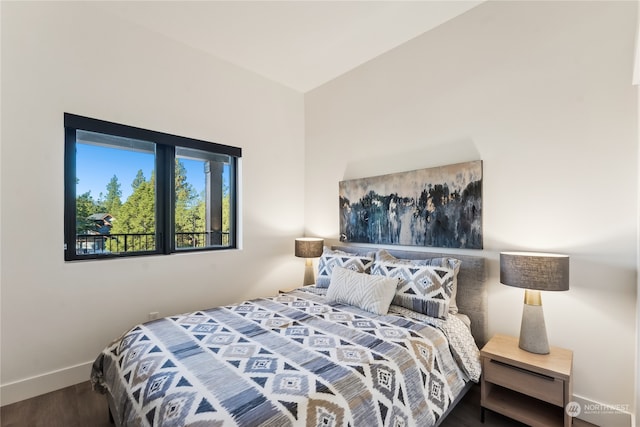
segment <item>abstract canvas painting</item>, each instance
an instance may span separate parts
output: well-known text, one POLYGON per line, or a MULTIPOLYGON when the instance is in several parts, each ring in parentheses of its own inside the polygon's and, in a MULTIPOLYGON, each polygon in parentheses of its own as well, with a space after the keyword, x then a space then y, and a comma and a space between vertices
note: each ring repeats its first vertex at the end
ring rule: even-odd
POLYGON ((473 249, 483 249, 482 224, 482 160, 470 162, 366 178, 348 180, 339 182, 340 240, 346 242, 473 249))

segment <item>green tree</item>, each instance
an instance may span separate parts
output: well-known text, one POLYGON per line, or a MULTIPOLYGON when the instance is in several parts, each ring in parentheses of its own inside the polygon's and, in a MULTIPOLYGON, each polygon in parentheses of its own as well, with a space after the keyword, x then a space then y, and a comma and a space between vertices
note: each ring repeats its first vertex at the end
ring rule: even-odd
POLYGON ((134 191, 143 183, 145 182, 145 178, 142 169, 139 169, 135 178, 131 185, 134 191))
POLYGON ((230 200, 229 187, 225 186, 223 189, 222 210, 222 232, 227 234, 230 230, 230 200))
POLYGON ((90 191, 89 191, 76 197, 76 234, 86 234, 88 230, 93 228, 93 222, 88 221, 87 218, 99 210, 99 206, 93 198, 90 191))
MULTIPOLYGON (((175 168, 175 192, 176 196, 175 213, 175 219, 176 233, 200 233, 204 231, 204 217, 201 215, 198 202, 198 195, 193 187, 187 180, 187 171, 180 159, 176 159, 175 168)), ((205 242, 197 241, 197 236, 193 235, 182 235, 178 237, 178 246, 198 246, 205 242)))
POLYGON ((107 192, 106 198, 104 202, 104 207, 107 213, 111 214, 117 220, 120 209, 122 205, 121 197, 122 193, 120 184, 116 175, 114 175, 106 186, 107 192))
MULTIPOLYGON (((230 195, 228 186, 225 186, 223 190, 222 207, 222 227, 221 229, 222 233, 229 233, 230 229, 230 195)), ((205 201, 204 191, 200 196, 196 207, 199 219, 197 223, 198 225, 198 230, 208 231, 210 230, 206 230, 206 211, 207 205, 205 201)))
MULTIPOLYGON (((137 237, 127 236, 127 251, 153 250, 155 247, 155 176, 153 173, 151 179, 140 183, 135 190, 122 205, 119 210, 118 216, 111 231, 111 234, 141 234, 146 235, 137 237)), ((118 236, 118 247, 120 251, 124 250, 124 236, 118 236)), ((114 248, 115 242, 111 242, 111 250, 115 250, 114 248)))

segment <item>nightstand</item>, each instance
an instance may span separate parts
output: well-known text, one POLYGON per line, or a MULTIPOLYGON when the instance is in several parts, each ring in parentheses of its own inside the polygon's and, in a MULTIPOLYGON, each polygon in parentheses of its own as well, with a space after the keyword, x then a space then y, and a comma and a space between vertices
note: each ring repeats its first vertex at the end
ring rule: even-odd
POLYGON ((572 398, 572 369, 573 351, 551 346, 549 355, 541 355, 528 352, 518 348, 518 338, 502 335, 495 335, 481 350, 482 375, 481 384, 481 418, 483 422, 486 408, 531 426, 572 426, 572 418, 566 413, 565 408, 572 398))

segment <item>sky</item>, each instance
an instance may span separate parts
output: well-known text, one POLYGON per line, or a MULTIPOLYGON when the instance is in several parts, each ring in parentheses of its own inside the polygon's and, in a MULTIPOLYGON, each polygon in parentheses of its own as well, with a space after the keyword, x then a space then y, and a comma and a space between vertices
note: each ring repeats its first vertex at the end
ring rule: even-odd
MULTIPOLYGON (((131 185, 136 176, 138 170, 142 169, 145 179, 150 180, 154 166, 154 154, 137 152, 79 143, 76 146, 76 173, 78 180, 76 188, 76 195, 80 195, 90 191, 94 200, 98 200, 101 192, 103 200, 107 193, 106 187, 113 176, 117 176, 122 194, 121 199, 124 203, 133 191, 131 185)), ((188 182, 192 185, 199 195, 205 188, 203 162, 185 159, 181 159, 186 169, 188 182)))

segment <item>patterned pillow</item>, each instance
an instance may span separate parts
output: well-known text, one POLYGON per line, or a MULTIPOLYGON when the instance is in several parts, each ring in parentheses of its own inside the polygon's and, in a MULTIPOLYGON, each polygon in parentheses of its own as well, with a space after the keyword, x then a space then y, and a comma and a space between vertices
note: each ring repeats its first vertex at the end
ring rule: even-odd
POLYGON ((381 276, 374 276, 369 274, 356 272, 336 265, 333 269, 330 284, 326 296, 328 302, 335 302, 342 303, 354 306, 375 314, 382 315, 387 314, 390 305, 395 293, 399 279, 381 276))
POLYGON ((456 283, 460 264, 459 260, 452 258, 435 258, 423 260, 405 260, 396 258, 383 250, 378 252, 371 274, 399 278, 400 280, 392 303, 432 317, 446 319, 456 283))
POLYGON ((319 261, 317 278, 316 279, 316 287, 322 288, 326 288, 330 285, 332 271, 335 265, 358 272, 369 273, 374 260, 375 253, 373 252, 363 255, 359 255, 337 250, 332 250, 328 247, 324 247, 323 253, 319 261))

